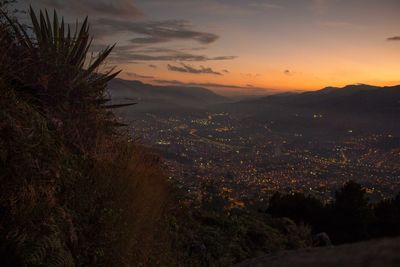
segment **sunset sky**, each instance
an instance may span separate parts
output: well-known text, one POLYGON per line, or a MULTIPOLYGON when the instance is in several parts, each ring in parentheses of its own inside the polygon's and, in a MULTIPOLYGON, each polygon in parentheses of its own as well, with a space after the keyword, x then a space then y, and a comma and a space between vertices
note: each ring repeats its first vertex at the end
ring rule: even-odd
POLYGON ((107 44, 117 43, 117 47, 110 59, 110 64, 117 65, 124 70, 122 78, 139 80, 155 84, 187 84, 204 86, 218 91, 233 92, 244 94, 261 94, 266 89, 291 90, 314 90, 329 86, 342 86, 355 83, 364 83, 378 85, 391 85, 400 84, 400 0, 394 0, 32 0, 20 0, 18 6, 24 10, 30 2, 34 8, 56 8, 70 23, 88 14, 95 39, 94 49, 101 49, 107 44))

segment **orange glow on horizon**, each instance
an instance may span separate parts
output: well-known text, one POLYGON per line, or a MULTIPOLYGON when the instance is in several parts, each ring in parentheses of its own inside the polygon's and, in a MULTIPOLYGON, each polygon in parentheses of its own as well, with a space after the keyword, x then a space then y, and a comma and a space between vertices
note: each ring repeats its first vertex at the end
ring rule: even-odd
MULTIPOLYGON (((318 90, 328 86, 342 87, 351 84, 361 83, 379 86, 392 86, 400 84, 400 71, 396 68, 388 69, 371 67, 371 68, 356 66, 352 67, 349 63, 346 68, 334 67, 330 66, 329 71, 324 71, 324 68, 311 68, 310 71, 296 71, 285 73, 285 71, 270 69, 266 71, 255 74, 249 74, 239 69, 226 75, 214 76, 187 74, 172 72, 162 68, 154 70, 144 66, 134 65, 120 66, 124 71, 119 77, 129 80, 140 80, 146 83, 157 84, 156 80, 174 81, 178 81, 184 84, 213 84, 230 85, 244 88, 249 87, 271 89, 279 91, 310 90, 318 90), (139 75, 136 77, 126 73, 134 73, 139 75), (149 76, 144 78, 140 76, 149 76)), ((203 86, 219 92, 224 91, 235 90, 235 88, 220 88, 217 90, 213 87, 203 86)))

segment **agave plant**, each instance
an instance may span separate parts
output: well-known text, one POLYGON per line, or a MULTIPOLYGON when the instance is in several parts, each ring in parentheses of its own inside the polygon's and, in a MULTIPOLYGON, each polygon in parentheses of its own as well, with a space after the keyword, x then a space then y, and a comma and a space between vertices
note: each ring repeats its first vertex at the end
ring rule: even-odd
MULTIPOLYGON (((87 16, 78 30, 78 22, 73 34, 69 25, 65 25, 63 17, 60 22, 56 11, 54 11, 53 19, 51 20, 47 11, 39 11, 39 18, 30 6, 30 16, 32 23, 33 38, 31 38, 27 32, 19 23, 9 20, 10 25, 13 29, 20 43, 34 55, 38 58, 43 57, 59 64, 65 64, 76 68, 75 78, 74 81, 91 77, 111 52, 115 45, 109 46, 104 50, 98 54, 94 61, 89 63, 83 72, 82 70, 87 62, 87 57, 92 41, 89 35, 89 27, 87 16), (45 57, 50 55, 53 57, 45 57)), ((105 82, 110 80, 119 74, 119 71, 113 73, 113 69, 102 75, 96 73, 95 77, 105 82)))
POLYGON ((14 83, 13 87, 19 90, 21 96, 36 102, 39 110, 53 121, 56 127, 63 126, 61 130, 69 140, 80 140, 80 147, 87 143, 89 139, 94 139, 99 129, 105 125, 113 127, 118 125, 110 112, 104 111, 105 108, 117 108, 136 104, 132 103, 120 105, 105 105, 110 100, 107 94, 107 83, 121 72, 113 68, 104 71, 103 64, 115 46, 107 46, 103 51, 96 54, 90 53, 92 39, 89 34, 89 25, 87 17, 82 23, 77 23, 71 30, 71 26, 65 23, 62 17, 60 21, 56 10, 51 18, 46 10, 35 13, 31 6, 29 13, 32 25, 28 29, 2 12, 2 16, 6 22, 0 25, 0 76, 14 83))
MULTIPOLYGON (((5 13, 1 14, 6 18, 9 29, 11 28, 18 45, 21 49, 20 54, 24 56, 27 67, 34 65, 40 68, 33 72, 25 73, 18 71, 17 76, 21 77, 21 74, 27 74, 23 82, 26 85, 38 84, 47 87, 49 82, 48 79, 53 77, 59 81, 62 80, 68 81, 69 89, 74 89, 82 84, 86 84, 86 91, 90 98, 97 97, 96 102, 102 104, 108 101, 104 97, 104 88, 109 81, 118 75, 121 71, 116 71, 112 68, 102 73, 99 70, 105 59, 109 56, 115 45, 109 46, 95 56, 89 52, 93 40, 89 34, 89 25, 87 16, 81 24, 77 22, 74 30, 71 30, 71 26, 65 23, 63 17, 60 22, 57 12, 55 10, 51 20, 47 10, 40 11, 38 16, 31 6, 29 12, 32 24, 31 31, 28 32, 22 25, 11 19, 5 13), (54 77, 58 69, 62 77, 54 77), (87 88, 94 89, 92 92, 87 88)), ((56 88, 58 95, 60 88, 56 88)), ((131 105, 135 103, 131 103, 121 106, 131 105)))

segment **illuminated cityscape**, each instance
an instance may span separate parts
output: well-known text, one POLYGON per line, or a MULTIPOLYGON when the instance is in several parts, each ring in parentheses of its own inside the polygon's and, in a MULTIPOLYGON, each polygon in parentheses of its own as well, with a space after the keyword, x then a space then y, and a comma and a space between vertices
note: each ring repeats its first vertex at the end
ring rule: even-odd
MULTIPOLYGON (((261 125, 251 120, 240 120, 226 112, 217 113, 207 112, 192 112, 187 114, 164 115, 160 113, 148 113, 135 120, 133 131, 134 135, 141 136, 144 144, 149 146, 165 158, 171 178, 178 180, 185 189, 195 197, 200 194, 202 183, 209 180, 218 185, 220 192, 239 205, 247 205, 253 202, 261 202, 276 191, 287 192, 301 192, 314 195, 326 201, 332 198, 335 190, 349 180, 357 181, 365 187, 372 201, 388 197, 396 193, 400 187, 400 158, 399 139, 390 134, 355 134, 350 128, 339 137, 331 138, 314 138, 302 132, 284 133, 274 130, 274 121, 268 121, 261 125)), ((309 119, 313 120, 324 116, 315 114, 309 119)))

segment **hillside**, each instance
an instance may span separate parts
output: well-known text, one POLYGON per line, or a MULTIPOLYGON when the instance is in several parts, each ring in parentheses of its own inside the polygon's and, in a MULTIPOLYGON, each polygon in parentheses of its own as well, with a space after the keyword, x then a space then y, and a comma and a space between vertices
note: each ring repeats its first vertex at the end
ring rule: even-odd
POLYGON ((133 100, 139 104, 135 107, 135 111, 141 111, 173 109, 192 108, 204 108, 209 105, 226 102, 229 100, 205 88, 197 87, 171 86, 160 86, 143 83, 139 81, 130 81, 119 79, 113 79, 108 86, 113 103, 122 103, 131 101, 133 100))
POLYGON ((332 87, 328 87, 318 91, 306 92, 299 94, 282 94, 265 97, 256 100, 236 103, 241 106, 249 105, 264 106, 284 106, 289 109, 306 109, 330 112, 369 112, 373 113, 384 112, 400 112, 400 86, 384 87, 380 87, 361 84, 350 85, 340 88, 332 87))
POLYGON ((97 55, 89 65, 85 65, 90 45, 87 19, 82 23, 76 33, 67 34, 65 24, 58 19, 56 12, 52 21, 41 12, 38 16, 30 9, 33 37, 25 32, 15 21, 1 15, 0 24, 0 87, 0 238, 0 266, 125 266, 132 263, 148 262, 157 255, 169 253, 166 237, 169 233, 165 221, 166 211, 170 208, 171 187, 162 171, 158 157, 150 153, 138 144, 134 144, 119 126, 106 97, 106 85, 117 73, 100 74, 96 71, 110 52, 112 47, 97 55))
POLYGON ((400 133, 400 125, 396 122, 400 112, 400 86, 386 87, 380 87, 358 84, 360 85, 351 85, 341 88, 328 87, 322 90, 302 93, 283 94, 279 94, 246 101, 242 101, 234 103, 228 103, 214 106, 215 110, 220 111, 227 111, 239 118, 253 120, 259 123, 267 121, 273 121, 272 130, 289 133, 315 133, 324 135, 341 134, 348 134, 349 131, 366 133, 379 131, 391 134, 400 133))
POLYGON ((249 260, 234 266, 237 267, 294 267, 292 266, 301 267, 319 266, 330 267, 335 267, 339 266, 344 267, 395 267, 400 266, 400 238, 395 239, 385 239, 346 245, 335 247, 330 247, 306 249, 294 251, 284 251, 249 260))

